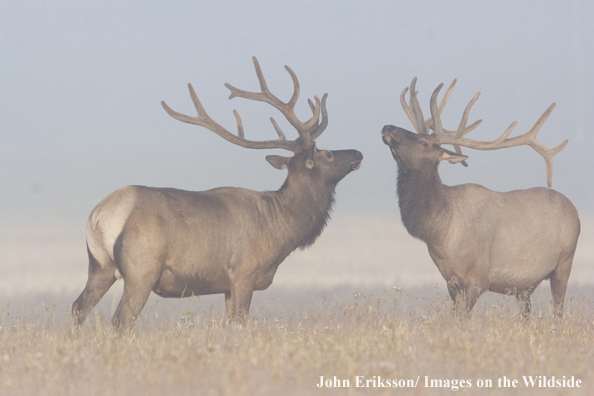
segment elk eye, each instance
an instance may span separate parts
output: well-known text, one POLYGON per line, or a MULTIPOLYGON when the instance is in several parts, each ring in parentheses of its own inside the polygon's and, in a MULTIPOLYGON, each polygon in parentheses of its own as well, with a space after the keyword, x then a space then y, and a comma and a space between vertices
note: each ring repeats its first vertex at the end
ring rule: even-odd
POLYGON ((427 142, 423 141, 420 141, 420 145, 423 147, 427 147, 428 146, 427 142))
POLYGON ((333 156, 332 152, 328 151, 327 152, 326 150, 325 155, 327 159, 332 159, 333 157, 333 156))

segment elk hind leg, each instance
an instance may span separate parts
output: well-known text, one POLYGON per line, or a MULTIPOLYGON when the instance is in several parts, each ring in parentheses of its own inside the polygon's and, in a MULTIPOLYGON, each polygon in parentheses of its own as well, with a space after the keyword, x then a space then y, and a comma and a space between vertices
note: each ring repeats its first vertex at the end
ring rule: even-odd
POLYGON ((558 318, 561 318, 563 314, 563 306, 567 289, 567 285, 570 274, 575 251, 569 255, 561 259, 556 269, 552 273, 550 277, 551 292, 553 297, 554 313, 558 318))
POLYGON ((115 275, 116 271, 116 266, 108 255, 103 252, 96 253, 97 257, 87 248, 89 259, 88 279, 85 287, 80 296, 76 299, 72 305, 72 314, 75 326, 82 325, 89 313, 96 305, 117 279, 115 275))
POLYGON ((152 266, 148 265, 143 268, 152 268, 155 270, 149 271, 143 271, 142 273, 134 272, 128 275, 124 274, 124 288, 122 297, 112 318, 112 324, 116 329, 120 331, 131 328, 143 309, 154 286, 159 279, 161 274, 158 264, 152 266))

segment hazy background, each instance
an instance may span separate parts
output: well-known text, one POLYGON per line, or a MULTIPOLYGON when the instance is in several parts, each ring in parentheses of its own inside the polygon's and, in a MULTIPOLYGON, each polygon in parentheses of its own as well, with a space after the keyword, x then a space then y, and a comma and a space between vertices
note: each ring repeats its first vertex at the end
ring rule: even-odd
MULTIPOLYGON (((594 283, 594 159, 594 133, 588 121, 594 107, 594 3, 590 1, 267 1, 110 1, 96 2, 0 0, 0 293, 14 295, 30 291, 80 292, 86 280, 85 222, 90 211, 105 195, 120 187, 132 184, 202 190, 220 186, 238 186, 258 190, 276 190, 286 177, 263 160, 272 151, 242 150, 205 129, 175 121, 159 105, 162 99, 180 113, 195 114, 186 86, 191 81, 210 116, 234 132, 233 108, 241 112, 248 139, 268 139, 276 136, 268 117, 283 118, 271 106, 228 97, 225 81, 245 90, 259 90, 251 58, 257 55, 271 91, 285 101, 292 93, 292 81, 283 66, 288 64, 298 75, 302 90, 297 115, 309 117, 306 98, 328 93, 329 128, 318 140, 318 148, 357 148, 365 156, 361 169, 345 178, 338 187, 334 219, 314 247, 291 255, 278 271, 272 288, 325 287, 348 284, 409 287, 445 284, 421 243, 408 235, 400 223, 395 194, 396 165, 379 135, 383 124, 411 127, 398 101, 401 90, 417 75, 420 101, 427 115, 430 94, 439 83, 460 79, 442 118, 446 128, 455 129, 466 104, 478 90, 483 93, 471 112, 470 121, 484 119, 472 138, 492 141, 514 120, 520 120, 514 134, 525 133, 553 101, 558 104, 537 138, 551 148, 568 138, 570 144, 554 158, 554 188, 568 196, 579 210, 583 230, 570 281, 575 287, 594 283)), ((544 160, 529 147, 489 152, 466 151, 469 167, 444 164, 439 169, 445 184, 474 182, 499 191, 546 185, 544 160)), ((294 139, 296 133, 281 121, 284 131, 294 139)))

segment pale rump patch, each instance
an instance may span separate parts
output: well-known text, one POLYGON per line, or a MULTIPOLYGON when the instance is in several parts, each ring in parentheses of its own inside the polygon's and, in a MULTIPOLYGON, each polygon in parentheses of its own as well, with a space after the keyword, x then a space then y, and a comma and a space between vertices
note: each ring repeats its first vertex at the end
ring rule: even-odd
POLYGON ((114 260, 114 253, 113 248, 116 240, 121 233, 128 218, 136 203, 136 190, 134 186, 129 186, 116 191, 109 195, 97 205, 91 214, 89 219, 87 231, 87 240, 90 249, 97 258, 103 250, 114 260), (89 243, 91 239, 93 243, 89 243))

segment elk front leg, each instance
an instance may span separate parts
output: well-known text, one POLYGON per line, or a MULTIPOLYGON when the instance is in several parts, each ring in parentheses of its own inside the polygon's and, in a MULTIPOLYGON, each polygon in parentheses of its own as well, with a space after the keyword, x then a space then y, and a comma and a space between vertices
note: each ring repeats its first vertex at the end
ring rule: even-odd
POLYGON ((231 317, 233 313, 233 301, 231 297, 231 292, 229 291, 227 292, 225 292, 225 305, 228 319, 231 318, 231 317))
POLYGON ((516 294, 516 299, 518 303, 520 310, 520 314, 523 319, 529 319, 531 311, 531 302, 530 298, 531 292, 532 291, 526 290, 523 291, 516 294))
POLYGON ((244 282, 239 281, 232 283, 230 292, 225 292, 225 301, 228 320, 235 322, 242 322, 246 320, 249 314, 249 310, 254 289, 252 282, 244 282))
POLYGON ((478 299, 489 286, 484 284, 486 282, 479 279, 472 279, 464 281, 460 280, 457 276, 453 276, 448 283, 448 291, 454 303, 454 309, 457 314, 461 314, 468 315, 476 303, 478 299))

